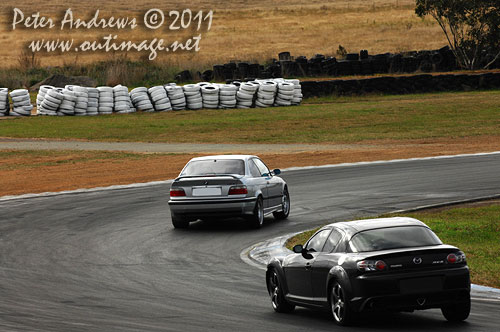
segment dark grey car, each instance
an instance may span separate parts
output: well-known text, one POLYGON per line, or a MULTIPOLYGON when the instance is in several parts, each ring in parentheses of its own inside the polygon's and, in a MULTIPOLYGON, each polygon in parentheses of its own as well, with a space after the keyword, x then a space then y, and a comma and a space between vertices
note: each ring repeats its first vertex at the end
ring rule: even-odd
POLYGON ((194 158, 189 161, 179 175, 171 185, 169 205, 171 212, 172 222, 175 228, 187 228, 190 222, 199 219, 207 219, 233 217, 245 217, 254 228, 259 228, 263 225, 264 216, 272 213, 276 219, 287 219, 290 209, 290 198, 286 182, 278 176, 282 172, 278 169, 271 171, 257 156, 247 155, 223 155, 194 158))

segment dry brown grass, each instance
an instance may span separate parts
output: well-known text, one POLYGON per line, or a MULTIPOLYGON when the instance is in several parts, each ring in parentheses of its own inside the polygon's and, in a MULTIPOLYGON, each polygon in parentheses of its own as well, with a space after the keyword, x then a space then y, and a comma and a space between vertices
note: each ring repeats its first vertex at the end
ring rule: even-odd
MULTIPOLYGON (((27 15, 37 11, 46 16, 60 18, 64 10, 71 7, 76 16, 86 18, 92 15, 97 8, 101 9, 101 16, 124 16, 142 18, 142 13, 151 8, 160 8, 167 12, 173 9, 180 10, 184 8, 216 10, 211 32, 204 33, 199 54, 187 53, 163 54, 155 61, 183 68, 201 67, 233 59, 263 61, 275 56, 282 51, 289 51, 293 54, 310 56, 319 53, 334 55, 340 44, 353 53, 367 48, 371 53, 439 48, 446 43, 438 26, 431 19, 422 20, 414 15, 414 0, 334 0, 310 1, 304 6, 300 0, 252 1, 210 1, 188 0, 180 4, 176 1, 145 0, 131 3, 127 1, 101 1, 102 5, 98 7, 93 3, 90 10, 88 2, 71 0, 46 2, 34 5, 32 1, 22 0, 3 0, 0 21, 0 50, 1 66, 16 66, 22 49, 32 38, 74 38, 78 40, 97 39, 112 31, 93 30, 87 31, 80 30, 76 33, 59 32, 55 29, 47 30, 19 30, 11 31, 11 7, 19 7, 27 15)), ((79 54, 77 60, 74 52, 70 54, 43 56, 41 60, 42 66, 79 62, 88 63, 109 58, 114 55, 98 53, 79 54)), ((121 38, 140 40, 161 37, 174 41, 182 35, 166 30, 153 32, 141 26, 131 32, 118 32, 121 38)), ((131 59, 139 58, 139 54, 128 54, 131 59)))
MULTIPOLYGON (((0 150, 0 171, 2 178, 0 189, 0 196, 93 187, 163 180, 175 177, 190 158, 200 155, 186 154, 147 154, 97 151, 12 151, 0 150)), ((480 137, 457 139, 441 139, 413 140, 404 142, 386 141, 377 141, 370 144, 355 144, 348 146, 332 146, 332 150, 294 153, 265 153, 254 151, 272 168, 281 168, 366 161, 433 156, 494 151, 498 149, 498 136, 496 137, 480 137)))

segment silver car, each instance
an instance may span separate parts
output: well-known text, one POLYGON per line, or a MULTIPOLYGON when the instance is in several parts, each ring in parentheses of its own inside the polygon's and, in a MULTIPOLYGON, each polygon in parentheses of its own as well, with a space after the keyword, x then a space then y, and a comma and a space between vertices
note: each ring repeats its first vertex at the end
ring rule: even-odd
POLYGON ((169 205, 171 212, 172 223, 175 228, 187 228, 190 222, 199 219, 207 219, 231 217, 243 217, 249 221, 253 227, 260 228, 263 223, 264 216, 272 213, 276 219, 287 219, 290 209, 290 198, 286 182, 277 176, 282 172, 278 169, 271 171, 258 156, 246 155, 223 155, 194 158, 189 161, 171 185, 169 205))

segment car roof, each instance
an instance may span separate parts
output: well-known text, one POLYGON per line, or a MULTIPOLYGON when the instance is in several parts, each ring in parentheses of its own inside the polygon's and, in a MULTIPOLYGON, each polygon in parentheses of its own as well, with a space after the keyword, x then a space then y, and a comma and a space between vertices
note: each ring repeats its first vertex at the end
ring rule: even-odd
POLYGON ((214 156, 210 156, 196 157, 191 159, 190 161, 206 160, 219 159, 227 159, 225 160, 232 159, 247 160, 253 158, 258 158, 257 156, 251 155, 212 155, 214 156))
POLYGON ((419 226, 428 227, 426 224, 416 219, 407 217, 393 217, 389 218, 381 218, 360 220, 334 223, 325 226, 325 228, 331 228, 336 227, 341 229, 351 236, 357 233, 368 230, 384 228, 392 227, 411 226, 419 226))

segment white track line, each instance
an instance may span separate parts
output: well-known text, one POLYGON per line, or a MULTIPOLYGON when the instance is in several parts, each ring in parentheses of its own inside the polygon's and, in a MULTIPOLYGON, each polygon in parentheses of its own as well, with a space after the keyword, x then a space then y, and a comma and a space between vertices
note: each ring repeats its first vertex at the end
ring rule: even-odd
MULTIPOLYGON (((157 181, 142 183, 138 183, 123 185, 115 185, 106 187, 86 188, 57 192, 49 192, 32 194, 14 195, 0 197, 0 202, 19 199, 24 199, 62 195, 73 194, 96 192, 102 191, 124 189, 145 187, 170 183, 174 180, 166 180, 162 181, 157 181)), ((292 167, 281 170, 284 171, 294 171, 315 169, 330 168, 355 166, 368 165, 373 165, 394 163, 412 161, 421 161, 439 159, 447 159, 469 157, 495 155, 500 154, 500 150, 495 152, 484 153, 466 154, 452 155, 429 157, 416 158, 387 160, 363 162, 333 164, 314 166, 292 167)))

